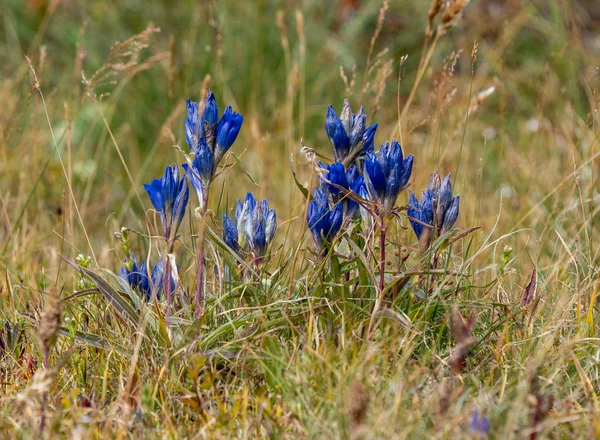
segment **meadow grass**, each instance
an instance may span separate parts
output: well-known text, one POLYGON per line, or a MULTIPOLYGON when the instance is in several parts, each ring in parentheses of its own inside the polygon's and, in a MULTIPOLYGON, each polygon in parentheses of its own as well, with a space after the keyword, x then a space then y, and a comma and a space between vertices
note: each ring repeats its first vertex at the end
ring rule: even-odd
MULTIPOLYGON (((0 436, 4 438, 56 437, 81 438, 483 438, 472 425, 474 415, 489 420, 489 438, 595 438, 600 436, 598 318, 598 173, 600 13, 594 2, 541 1, 469 2, 453 1, 437 14, 435 1, 292 2, 288 1, 124 2, 118 6, 97 2, 7 0, 1 4, 0 152, 0 436), (339 110, 345 97, 379 123, 374 147, 394 138, 416 159, 409 188, 419 195, 435 170, 452 174, 454 192, 461 194, 461 211, 454 231, 425 249, 414 236, 404 211, 388 227, 383 292, 380 292, 380 240, 357 223, 343 230, 324 257, 315 249, 305 220, 308 201, 302 192, 318 183, 315 160, 333 160, 324 125, 327 104, 339 110), (161 175, 166 165, 185 162, 185 98, 199 99, 213 89, 221 109, 228 103, 244 115, 243 130, 214 178, 206 221, 206 306, 196 320, 192 304, 196 281, 197 223, 194 191, 174 249, 183 288, 175 293, 172 315, 166 320, 164 301, 145 302, 115 275, 131 251, 149 261, 165 255, 160 222, 142 185, 161 175), (264 265, 242 264, 223 241, 220 217, 250 190, 277 210, 278 228, 264 265)), ((396 205, 407 205, 408 192, 403 190, 396 205)))

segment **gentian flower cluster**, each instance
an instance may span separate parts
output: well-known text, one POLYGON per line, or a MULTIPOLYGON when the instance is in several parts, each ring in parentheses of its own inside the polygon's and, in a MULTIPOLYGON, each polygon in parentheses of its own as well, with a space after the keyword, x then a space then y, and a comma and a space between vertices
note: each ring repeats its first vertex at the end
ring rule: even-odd
POLYGON ((447 175, 442 182, 439 172, 437 171, 432 174, 428 188, 422 194, 419 201, 414 194, 410 191, 408 215, 413 229, 419 241, 426 234, 428 243, 432 234, 438 236, 442 235, 453 227, 459 215, 460 199, 460 195, 452 196, 452 187, 450 175, 447 175))
MULTIPOLYGON (((154 293, 159 300, 163 289, 163 279, 165 271, 165 263, 162 257, 154 267, 150 275, 144 260, 138 265, 137 260, 133 254, 131 254, 131 259, 129 263, 130 269, 126 266, 121 267, 120 273, 120 277, 126 281, 133 289, 139 292, 146 301, 150 301, 154 293)), ((174 284, 172 277, 170 282, 174 284)))
POLYGON ((167 240, 172 241, 183 219, 189 198, 189 191, 187 179, 185 175, 180 178, 178 165, 172 165, 167 167, 163 176, 159 179, 155 179, 149 184, 143 184, 155 209, 159 214, 163 230, 163 235, 167 240))
POLYGON ((242 203, 239 199, 236 205, 235 221, 223 213, 224 240, 229 247, 241 256, 251 254, 255 262, 260 263, 266 254, 268 248, 273 239, 276 228, 276 211, 269 208, 268 200, 264 199, 259 202, 257 202, 252 193, 247 193, 246 200, 242 203))
POLYGON ((243 116, 233 111, 231 106, 227 107, 220 119, 214 94, 209 91, 202 115, 200 116, 198 103, 187 99, 187 117, 184 122, 187 142, 195 156, 191 166, 183 165, 197 194, 202 213, 206 211, 210 183, 222 158, 236 140, 243 122, 243 116))
POLYGON ((357 114, 353 114, 348 99, 345 99, 341 115, 338 117, 333 107, 329 104, 325 124, 328 137, 333 147, 335 161, 342 162, 347 166, 351 164, 357 159, 361 158, 373 150, 374 137, 377 127, 377 123, 366 128, 366 116, 362 106, 357 114))
POLYGON ((339 210, 336 205, 341 202, 343 218, 347 221, 355 217, 360 207, 360 214, 366 224, 370 224, 372 213, 356 201, 359 198, 378 203, 380 207, 378 214, 382 222, 387 215, 391 213, 399 194, 407 185, 412 173, 414 156, 408 154, 405 158, 400 144, 396 141, 382 145, 378 153, 374 152, 374 137, 377 127, 375 123, 366 129, 366 116, 362 107, 357 114, 353 114, 348 100, 345 99, 342 114, 339 118, 330 104, 328 108, 325 127, 332 146, 336 162, 330 165, 319 162, 320 180, 320 187, 315 190, 307 215, 309 224, 316 246, 321 250, 325 243, 330 243, 339 230, 343 221, 338 226, 339 210))
POLYGON ((397 141, 393 141, 391 145, 387 142, 381 146, 377 154, 370 152, 367 156, 365 162, 364 177, 370 200, 377 202, 384 209, 379 213, 384 217, 392 211, 401 190, 405 189, 412 174, 413 162, 413 155, 404 156, 401 146, 397 141))
POLYGON ((331 207, 327 197, 321 188, 316 187, 313 192, 313 199, 309 203, 307 215, 307 222, 316 246, 319 250, 324 251, 330 245, 342 226, 343 218, 343 209, 342 204, 336 203, 331 207))

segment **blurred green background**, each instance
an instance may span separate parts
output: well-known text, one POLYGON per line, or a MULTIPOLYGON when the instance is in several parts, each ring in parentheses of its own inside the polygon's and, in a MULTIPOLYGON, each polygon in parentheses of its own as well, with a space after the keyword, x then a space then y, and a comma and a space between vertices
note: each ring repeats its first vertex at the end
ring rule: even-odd
MULTIPOLYGON (((144 229, 144 210, 150 207, 140 186, 160 174, 166 164, 184 161, 172 144, 187 149, 182 131, 186 97, 199 99, 207 76, 221 109, 229 103, 246 117, 241 135, 232 150, 241 161, 216 181, 226 192, 213 191, 213 211, 221 211, 249 190, 272 199, 282 219, 302 217, 303 203, 288 166, 291 154, 301 182, 308 185, 308 172, 299 156, 300 140, 325 156, 331 156, 323 124, 327 103, 340 109, 344 97, 349 97, 355 110, 363 104, 369 119, 380 122, 376 143, 397 135, 398 99, 403 104, 413 85, 427 25, 428 2, 390 0, 367 67, 372 38, 378 26, 381 1, 157 1, 87 2, 83 1, 5 0, 1 4, 0 43, 2 86, 0 153, 2 157, 3 233, 14 236, 26 219, 30 230, 49 237, 65 210, 74 243, 82 247, 63 174, 25 56, 29 56, 39 78, 53 129, 87 228, 95 244, 110 245, 112 232, 121 225, 144 229), (121 152, 134 184, 130 181, 115 144, 121 152), (152 30, 128 42, 147 28, 152 30), (409 56, 400 67, 400 57, 409 56)), ((468 195, 462 212, 463 226, 475 224, 490 228, 496 223, 502 193, 506 201, 501 221, 506 233, 518 226, 535 226, 562 200, 544 199, 577 164, 593 155, 598 77, 600 5, 594 1, 506 1, 471 1, 456 26, 440 39, 404 125, 403 148, 417 157, 414 188, 417 193, 437 166, 444 173, 457 171, 457 191, 468 195), (471 50, 478 44, 474 71, 471 50), (452 54, 459 54, 450 74, 452 54)))

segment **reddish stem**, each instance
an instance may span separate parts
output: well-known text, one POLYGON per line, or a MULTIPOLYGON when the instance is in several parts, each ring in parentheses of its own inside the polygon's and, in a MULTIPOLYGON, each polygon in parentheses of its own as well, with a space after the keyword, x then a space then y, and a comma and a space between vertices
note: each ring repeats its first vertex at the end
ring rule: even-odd
POLYGON ((384 225, 383 227, 383 220, 380 234, 381 240, 381 250, 380 273, 380 279, 379 290, 381 294, 384 289, 384 277, 385 267, 386 255, 385 251, 386 235, 386 230, 384 225))
POLYGON ((171 305, 171 290, 170 273, 171 271, 169 253, 167 256, 165 267, 165 272, 163 276, 163 287, 165 291, 166 301, 167 305, 166 306, 166 316, 168 319, 170 315, 171 305))
POLYGON ((198 274, 197 278, 196 299, 195 318, 199 317, 203 308, 204 298, 203 286, 204 282, 204 231, 205 226, 204 219, 201 219, 198 234, 198 274))

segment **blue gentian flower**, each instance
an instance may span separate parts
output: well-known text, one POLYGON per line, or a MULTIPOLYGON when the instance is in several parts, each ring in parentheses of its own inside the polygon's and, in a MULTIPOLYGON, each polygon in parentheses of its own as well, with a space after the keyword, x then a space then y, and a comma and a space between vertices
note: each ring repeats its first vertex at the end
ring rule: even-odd
POLYGON ((348 192, 352 192, 357 195, 361 186, 364 186, 364 180, 356 166, 352 165, 346 170, 343 164, 340 161, 330 165, 319 162, 319 166, 324 173, 320 176, 322 190, 329 197, 332 204, 342 201, 345 217, 352 220, 358 210, 359 206, 357 202, 352 197, 348 195, 348 192))
POLYGON ((363 146, 362 148, 365 155, 366 155, 374 151, 374 138, 378 123, 375 123, 365 130, 363 137, 363 146))
MULTIPOLYGON (((360 216, 363 226, 363 230, 366 231, 371 227, 373 219, 371 214, 369 210, 362 205, 359 205, 359 210, 360 216)), ((361 184, 356 191, 360 198, 365 200, 370 201, 370 196, 363 179, 361 184)))
POLYGON ((218 118, 218 108, 214 94, 209 90, 203 112, 201 118, 198 113, 198 103, 188 99, 187 103, 188 115, 184 122, 186 134, 186 140, 192 151, 196 152, 199 146, 200 140, 204 139, 213 157, 212 164, 214 173, 220 161, 224 155, 229 149, 237 138, 243 122, 243 116, 233 111, 231 106, 227 107, 220 120, 218 118))
POLYGON ((224 239, 227 245, 239 255, 242 249, 245 252, 251 252, 256 262, 261 260, 265 255, 270 244, 274 236, 276 228, 276 211, 269 208, 268 202, 265 198, 258 203, 251 193, 248 193, 244 202, 238 201, 236 206, 235 221, 223 213, 224 239))
POLYGON ((197 194, 201 211, 204 212, 206 208, 208 199, 208 192, 213 174, 213 155, 204 138, 200 138, 194 159, 191 167, 187 164, 182 165, 186 171, 191 183, 197 194))
POLYGON ((474 410, 472 420, 470 426, 471 433, 477 436, 482 437, 487 437, 490 429, 490 423, 488 418, 484 417, 480 417, 479 412, 474 410))
MULTIPOLYGON (((363 177, 360 174, 359 168, 355 166, 351 166, 346 173, 346 177, 348 184, 348 188, 355 194, 361 197, 360 193, 366 190, 365 182, 363 177)), ((345 206, 346 214, 347 218, 353 218, 358 211, 359 205, 356 201, 349 197, 347 197, 344 201, 346 205, 345 206)))
POLYGON ((149 184, 143 184, 146 190, 156 211, 157 211, 160 217, 163 229, 163 236, 170 240, 176 233, 184 216, 186 207, 189 199, 189 189, 187 184, 187 180, 185 174, 180 178, 178 165, 172 165, 167 167, 163 176, 159 179, 155 179, 149 184))
POLYGON ((446 176, 443 181, 437 171, 432 174, 428 188, 421 194, 421 201, 417 200, 416 196, 411 192, 409 198, 409 208, 407 212, 410 221, 417 238, 420 240, 424 230, 428 229, 430 235, 433 231, 439 236, 450 230, 454 225, 459 215, 460 195, 452 196, 452 188, 450 175, 446 176))
POLYGON ((224 227, 223 236, 224 240, 227 245, 236 253, 240 253, 240 248, 238 242, 238 232, 236 223, 228 216, 223 213, 223 229, 224 227))
MULTIPOLYGON (((144 260, 138 265, 135 255, 131 254, 131 270, 124 266, 120 269, 120 276, 135 290, 139 292, 146 301, 150 300, 154 293, 159 300, 163 286, 163 280, 165 268, 165 263, 162 257, 158 263, 154 265, 151 276, 149 275, 147 267, 144 260)), ((172 291, 176 285, 172 278, 172 291)))
POLYGON ((333 198, 336 203, 339 198, 344 196, 340 187, 345 190, 349 190, 348 181, 345 168, 341 161, 330 165, 319 162, 319 167, 323 170, 323 174, 320 177, 321 187, 325 193, 333 198))
POLYGON ((216 134, 216 144, 214 147, 214 162, 216 167, 224 155, 230 148, 236 139, 240 131, 243 121, 243 117, 241 114, 234 112, 231 106, 228 106, 222 116, 218 124, 216 134))
POLYGON ((400 191, 406 187, 412 173, 413 163, 413 155, 404 156, 400 145, 397 141, 393 141, 391 145, 387 143, 381 146, 377 154, 373 152, 369 153, 365 160, 364 176, 366 187, 370 195, 370 199, 382 205, 384 215, 388 214, 394 206, 400 191))
POLYGON ((378 124, 374 124, 367 128, 366 125, 366 116, 362 107, 360 109, 358 114, 353 114, 348 99, 344 100, 342 112, 340 117, 338 117, 333 107, 329 104, 327 113, 325 126, 330 141, 333 147, 335 160, 341 162, 352 162, 356 159, 364 156, 367 152, 373 148, 373 138, 378 124))
POLYGON ((412 227, 418 239, 420 240, 424 230, 429 237, 433 227, 433 223, 432 192, 428 189, 422 193, 420 204, 413 192, 409 190, 409 198, 407 214, 412 227))
POLYGON ((318 187, 313 190, 313 200, 310 201, 307 214, 307 222, 311 232, 314 241, 317 248, 323 250, 330 245, 342 226, 343 216, 343 209, 340 203, 335 204, 333 208, 330 207, 326 194, 318 187))
POLYGON ((187 107, 187 118, 184 119, 184 124, 185 130, 186 140, 191 150, 194 151, 200 138, 203 137, 204 133, 200 118, 198 114, 198 103, 193 101, 188 98, 186 101, 187 107))

